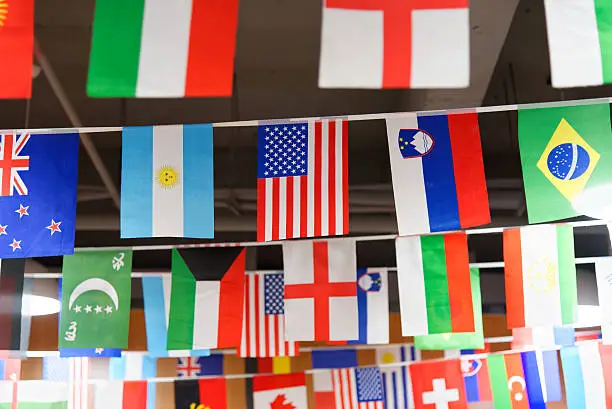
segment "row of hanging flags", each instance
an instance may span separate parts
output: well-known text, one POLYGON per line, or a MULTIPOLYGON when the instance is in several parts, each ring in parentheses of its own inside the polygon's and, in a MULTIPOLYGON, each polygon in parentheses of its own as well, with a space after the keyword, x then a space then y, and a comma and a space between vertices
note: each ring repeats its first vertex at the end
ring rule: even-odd
MULTIPOLYGON (((596 341, 574 342, 573 337, 546 348, 524 349, 527 345, 512 345, 513 350, 490 354, 489 350, 463 350, 445 354, 445 359, 422 360, 413 345, 392 345, 376 347, 374 366, 361 366, 355 350, 312 350, 311 383, 304 372, 273 372, 264 366, 246 367, 247 379, 244 391, 229 383, 227 376, 233 374, 224 369, 224 354, 198 358, 178 358, 177 379, 173 381, 174 402, 177 409, 209 408, 224 409, 231 407, 232 394, 246 392, 247 406, 257 408, 371 409, 467 408, 469 403, 492 402, 497 409, 546 408, 548 403, 565 401, 568 408, 600 409, 608 407, 612 394, 612 374, 609 369, 612 362, 612 347, 596 341)), ((130 353, 121 357, 108 359, 43 357, 41 381, 19 381, 20 368, 10 367, 0 372, 0 408, 9 408, 16 402, 24 409, 46 406, 54 409, 127 408, 156 409, 170 400, 172 393, 167 390, 163 399, 157 397, 160 383, 146 380, 159 376, 156 359, 142 354, 130 353)), ((0 366, 11 364, 10 359, 0 366)))
MULTIPOLYGON (((298 341, 321 341, 337 343, 385 344, 389 342, 389 271, 385 268, 357 268, 355 241, 346 239, 326 241, 292 241, 283 243, 284 272, 245 272, 245 247, 183 248, 172 250, 171 275, 142 277, 144 306, 149 353, 159 357, 197 355, 218 348, 236 348, 241 357, 293 356, 299 352, 298 341)), ((396 238, 397 280, 399 289, 402 335, 415 337, 416 346, 427 349, 454 348, 483 348, 482 318, 479 271, 469 266, 467 235, 463 232, 396 238)), ((503 236, 508 328, 559 326, 576 323, 577 290, 572 227, 567 225, 536 225, 505 230, 503 236)), ((109 251, 81 252, 65 257, 62 271, 59 349, 63 356, 111 353, 127 348, 131 295, 131 251, 109 251)), ((24 267, 23 259, 7 259, 0 262, 0 292, 14 295, 3 300, 2 319, 4 331, 0 334, 0 350, 23 350, 22 321, 20 302, 21 298, 24 267)), ((612 302, 612 260, 603 257, 596 265, 602 312, 608 311, 612 302)), ((610 342, 610 328, 603 325, 604 342, 610 342)))
MULTIPOLYGON (((488 224, 490 216, 477 113, 452 113, 448 114, 395 114, 386 119, 392 178, 399 235, 412 235, 455 230, 488 224)), ((257 202, 257 239, 267 241, 348 234, 348 122, 340 118, 259 125, 258 133, 257 202)), ((121 201, 121 238, 175 237, 214 238, 213 126, 208 124, 124 128, 122 142, 121 201)), ((74 248, 78 146, 78 134, 37 134, 12 132, 1 134, 2 180, 0 188, 0 259, 73 254, 74 248)), ((586 193, 612 180, 612 136, 609 104, 519 110, 519 140, 529 223, 538 223, 564 219, 580 215, 574 206, 586 193)))
MULTIPOLYGON (((161 0, 96 0, 86 94, 92 97, 202 97, 229 96, 232 92, 239 0, 224 1, 222 7, 214 2, 181 1, 168 3, 161 0)), ((469 86, 470 70, 470 32, 468 0, 442 0, 437 2, 389 3, 372 5, 354 0, 324 0, 322 10, 319 86, 323 88, 460 88, 469 86)), ((612 62, 607 51, 611 29, 605 22, 612 10, 612 5, 592 0, 577 3, 545 0, 552 82, 555 87, 593 86, 612 82, 612 62), (580 67, 574 67, 573 62, 580 60, 580 67)), ((12 62, 0 67, 0 98, 30 98, 31 93, 34 34, 34 0, 0 0, 0 53, 12 62)))

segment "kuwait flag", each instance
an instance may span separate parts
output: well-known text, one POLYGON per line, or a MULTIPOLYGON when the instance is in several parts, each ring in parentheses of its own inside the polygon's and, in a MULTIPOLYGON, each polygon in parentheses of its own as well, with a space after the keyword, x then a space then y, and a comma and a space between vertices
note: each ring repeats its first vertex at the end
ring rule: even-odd
POLYGON ((476 113, 424 116, 409 114, 387 119, 388 142, 399 235, 410 235, 441 231, 448 231, 490 223, 490 214, 482 154, 478 118, 476 113))
POLYGON ((574 256, 573 229, 568 225, 539 225, 513 229, 503 230, 503 245, 505 269, 505 284, 508 328, 552 326, 559 326, 563 324, 572 324, 576 318, 577 302, 576 273, 574 256))
POLYGON ((612 83, 612 55, 609 51, 612 46, 612 3, 605 0, 544 0, 545 5, 549 47, 552 82, 553 86, 558 88, 592 86, 612 83))
POLYGON ((466 234, 462 232, 443 235, 400 237, 396 239, 396 251, 402 325, 402 335, 407 336, 457 332, 475 332, 475 325, 466 234))
POLYGON ((245 248, 224 248, 172 249, 172 277, 167 350, 182 350, 237 347, 240 343, 243 315, 245 268, 245 248))
POLYGON ((90 97, 184 97, 231 96, 238 9, 238 0, 186 0, 176 1, 154 0, 96 0, 87 90, 90 97))

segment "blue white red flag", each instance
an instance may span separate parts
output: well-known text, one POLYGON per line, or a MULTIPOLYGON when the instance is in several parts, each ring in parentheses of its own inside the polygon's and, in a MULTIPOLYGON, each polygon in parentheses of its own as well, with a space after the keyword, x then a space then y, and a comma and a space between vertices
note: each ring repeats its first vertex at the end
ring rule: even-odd
POLYGON ((388 273, 386 269, 368 269, 362 268, 357 270, 357 294, 359 321, 359 339, 355 341, 348 341, 349 344, 389 344, 389 322, 388 273))
POLYGON ((551 351, 530 351, 521 353, 524 371, 527 392, 531 409, 546 409, 546 402, 557 402, 562 400, 562 388, 557 351, 553 350, 551 351))
POLYGON ((72 254, 74 250, 78 156, 79 139, 77 134, 35 134, 17 132, 0 134, 0 259, 9 258, 23 258, 72 254))
POLYGON ((453 230, 490 223, 490 216, 479 130, 478 117, 476 113, 426 116, 414 114, 408 114, 387 119, 387 128, 394 195, 399 234, 406 235, 453 230))

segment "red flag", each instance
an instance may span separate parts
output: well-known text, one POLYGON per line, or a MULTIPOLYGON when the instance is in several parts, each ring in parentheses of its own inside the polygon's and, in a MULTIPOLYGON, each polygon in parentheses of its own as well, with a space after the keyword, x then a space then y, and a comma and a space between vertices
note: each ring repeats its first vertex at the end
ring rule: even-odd
POLYGON ((283 243, 283 251, 285 274, 285 302, 286 332, 288 339, 304 341, 323 341, 354 340, 358 339, 358 312, 356 278, 356 262, 355 243, 349 239, 340 241, 326 241, 310 242, 300 241, 283 243))
POLYGON ((297 374, 265 376, 257 376, 253 378, 253 395, 254 409, 307 409, 306 379, 304 373, 297 374))
POLYGON ((19 98, 23 99, 31 97, 33 56, 34 34, 33 24, 34 20, 34 0, 0 0, 0 54, 3 60, 2 68, 0 70, 0 99, 19 98))
POLYGON ((409 365, 415 405, 415 409, 435 409, 441 407, 447 407, 450 409, 466 409, 468 408, 464 383, 462 373, 460 359, 451 359, 453 360, 435 361, 430 362, 424 361, 409 365))
POLYGON ((258 181, 257 194, 258 224, 257 229, 258 241, 266 241, 304 237, 316 237, 348 234, 348 123, 343 120, 329 120, 269 125, 260 125, 258 132, 258 181))

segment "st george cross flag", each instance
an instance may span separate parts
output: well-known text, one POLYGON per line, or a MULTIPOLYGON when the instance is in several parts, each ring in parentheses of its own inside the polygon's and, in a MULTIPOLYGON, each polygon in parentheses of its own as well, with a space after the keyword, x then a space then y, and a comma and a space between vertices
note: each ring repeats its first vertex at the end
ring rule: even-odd
POLYGON ((172 250, 172 279, 167 346, 168 350, 185 350, 209 348, 221 348, 236 347, 240 344, 243 314, 245 262, 246 249, 239 247, 227 248, 206 248, 176 249, 172 250))
POLYGON ((358 338, 358 330, 357 293, 355 277, 356 265, 356 251, 355 242, 351 240, 337 240, 333 241, 296 241, 283 243, 283 252, 285 276, 285 311, 287 339, 298 341, 339 341, 354 340, 358 338))
POLYGON ((299 353, 298 343, 294 341, 288 341, 285 335, 284 294, 284 273, 275 273, 255 272, 246 275, 245 288, 244 314, 241 343, 238 352, 240 357, 261 357, 294 356, 299 353))
POLYGON ((451 409, 468 409, 460 362, 459 359, 451 359, 428 362, 415 363, 409 366, 416 409, 448 408, 451 409))
POLYGON ((350 344, 389 344, 389 286, 388 273, 387 269, 369 269, 361 268, 357 270, 357 292, 359 323, 359 336, 357 341, 349 341, 350 344))
POLYGON ((473 301, 466 234, 462 232, 442 235, 400 237, 396 238, 396 251, 402 325, 402 335, 407 336, 462 332, 475 332, 475 326, 473 301))
POLYGON ((9 351, 17 351, 22 349, 22 302, 24 282, 25 259, 5 259, 0 261, 0 327, 2 330, 0 333, 0 350, 9 351))
POLYGON ((478 117, 478 113, 456 114, 426 116, 414 114, 408 114, 387 119, 387 133, 399 235, 407 235, 454 230, 486 224, 490 223, 490 214, 482 154, 478 117))
POLYGON ((555 88, 597 86, 612 83, 612 58, 607 51, 611 45, 612 28, 609 23, 612 16, 612 4, 606 1, 594 0, 544 0, 548 37, 552 83, 555 88))
POLYGON ((235 43, 238 14, 238 0, 181 1, 147 0, 101 0, 96 2, 87 88, 87 94, 92 97, 187 97, 230 96, 232 91, 235 43))
POLYGON ((18 98, 27 99, 31 98, 34 42, 34 0, 0 0, 0 53, 3 57, 4 64, 0 67, 0 99, 18 98))
POLYGON ((306 123, 294 123, 259 125, 258 142, 257 227, 258 241, 267 241, 293 238, 341 235, 348 233, 348 123, 344 119, 312 121, 306 123))
POLYGON ((122 143, 121 216, 121 238, 156 237, 177 237, 210 238, 214 237, 213 131, 211 124, 178 125, 147 127, 127 127, 123 128, 122 143))
POLYGON ((525 227, 518 229, 508 229, 503 231, 503 240, 507 318, 509 328, 528 327, 555 326, 573 323, 577 317, 577 295, 576 272, 574 256, 573 227, 568 225, 539 225, 525 227))
POLYGON ((460 88, 469 86, 469 34, 470 30, 468 0, 420 0, 407 2, 402 0, 374 2, 351 0, 324 0, 323 11, 321 54, 319 73, 319 87, 324 88, 460 88))
POLYGON ((304 372, 294 374, 257 376, 253 378, 253 409, 268 409, 272 408, 287 409, 308 409, 307 398, 306 380, 304 372))
POLYGON ((376 361, 378 365, 382 365, 380 369, 383 383, 385 408, 388 409, 407 409, 414 408, 414 402, 408 364, 412 362, 420 361, 420 351, 416 350, 414 346, 406 345, 394 345, 376 348, 376 361), (384 366, 391 364, 401 364, 405 365, 384 366))
MULTIPOLYGON (((74 250, 77 172, 79 141, 78 134, 33 134, 16 132, 0 134, 0 259, 11 258, 23 258, 72 254, 74 250)), ((4 35, 0 27, 0 38, 4 35)))

